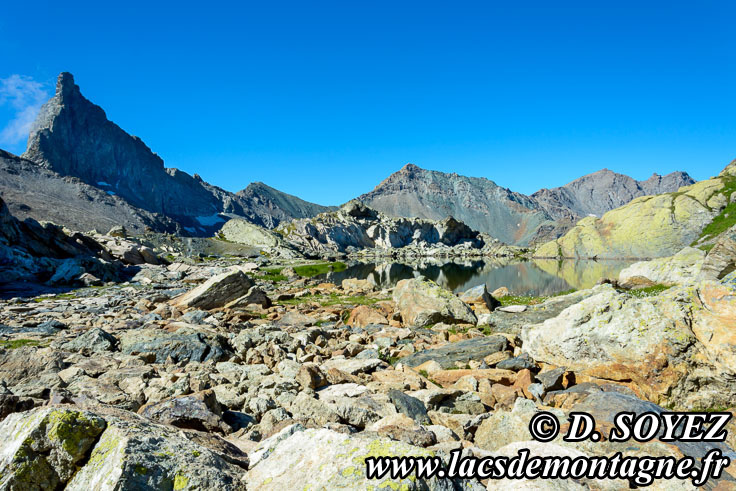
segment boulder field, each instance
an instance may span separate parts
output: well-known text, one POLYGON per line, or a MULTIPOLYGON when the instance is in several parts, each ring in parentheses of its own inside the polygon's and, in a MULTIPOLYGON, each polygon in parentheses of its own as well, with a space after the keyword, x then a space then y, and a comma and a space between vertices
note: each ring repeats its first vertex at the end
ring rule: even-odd
MULTIPOLYGON (((496 299, 483 285, 457 295, 424 278, 405 279, 392 288, 382 288, 365 280, 346 279, 340 286, 269 269, 266 258, 252 263, 235 258, 201 262, 142 264, 131 282, 0 301, 0 479, 0 489, 437 489, 492 489, 543 488, 550 483, 446 478, 367 479, 365 459, 380 456, 436 456, 447 460, 454 449, 466 456, 513 455, 522 447, 542 455, 701 455, 714 447, 735 458, 733 434, 725 443, 679 444, 658 439, 642 443, 531 441, 528 421, 541 410, 552 412, 564 426, 571 411, 589 411, 604 428, 618 411, 723 410, 736 406, 736 275, 725 239, 713 258, 699 250, 685 249, 672 258, 634 264, 617 278, 588 289, 521 305, 495 284, 496 299)), ((601 489, 601 482, 556 481, 556 489, 601 489)), ((711 485, 729 489, 736 483, 733 465, 711 485)), ((629 483, 611 480, 604 489, 620 489, 629 483)), ((124 239, 112 233, 103 243, 124 239)), ((654 484, 665 490, 670 482, 654 484)))

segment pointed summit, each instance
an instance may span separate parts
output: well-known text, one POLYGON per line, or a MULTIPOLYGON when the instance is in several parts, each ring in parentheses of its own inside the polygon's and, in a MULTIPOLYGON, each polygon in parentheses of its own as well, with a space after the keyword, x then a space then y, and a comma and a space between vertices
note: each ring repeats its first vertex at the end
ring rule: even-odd
POLYGON ((57 78, 56 91, 56 96, 60 96, 62 97, 70 95, 73 92, 79 92, 79 87, 75 84, 73 75, 68 72, 61 72, 57 78))
POLYGON ((91 186, 109 185, 112 189, 106 189, 137 207, 153 212, 175 217, 190 216, 209 216, 220 208, 219 200, 207 190, 193 177, 181 172, 172 177, 166 170, 162 159, 151 151, 141 139, 132 136, 108 119, 103 109, 91 102, 83 96, 71 73, 63 72, 58 76, 55 95, 43 105, 32 127, 24 157, 63 175, 75 176, 91 186))

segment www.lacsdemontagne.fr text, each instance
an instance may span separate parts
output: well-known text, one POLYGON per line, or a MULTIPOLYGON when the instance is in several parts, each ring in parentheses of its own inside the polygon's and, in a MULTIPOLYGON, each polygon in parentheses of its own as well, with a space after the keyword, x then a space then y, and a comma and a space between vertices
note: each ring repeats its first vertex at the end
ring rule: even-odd
POLYGON ((694 486, 701 486, 710 478, 719 478, 730 460, 717 449, 713 449, 701 459, 686 456, 679 459, 673 457, 623 456, 620 452, 608 457, 531 456, 528 449, 520 449, 516 456, 462 457, 460 450, 452 450, 449 463, 446 467, 441 458, 434 456, 384 457, 370 457, 366 459, 366 476, 370 479, 404 479, 414 476, 419 479, 438 478, 484 479, 624 479, 637 486, 647 486, 660 479, 692 480, 694 486))
MULTIPOLYGON (((411 476, 421 479, 434 477, 456 479, 603 479, 628 480, 632 487, 647 486, 658 480, 691 480, 694 486, 700 486, 712 478, 718 479, 731 461, 719 448, 712 448, 700 459, 690 456, 625 456, 620 452, 607 456, 536 456, 523 447, 513 456, 463 457, 460 450, 453 450, 446 466, 442 459, 436 456, 370 457, 365 460, 367 478, 372 479, 405 479, 411 476)), ((726 412, 655 412, 620 412, 614 418, 614 427, 608 436, 610 442, 625 442, 632 439, 639 443, 657 438, 663 442, 709 442, 715 444, 725 441, 727 434, 724 428, 733 415, 726 412)), ((562 440, 567 442, 600 441, 603 436, 596 429, 596 423, 592 415, 584 412, 570 412, 568 420, 570 424, 562 440)), ((530 437, 540 442, 550 442, 558 436, 561 428, 558 418, 550 412, 538 411, 529 422, 530 437)))

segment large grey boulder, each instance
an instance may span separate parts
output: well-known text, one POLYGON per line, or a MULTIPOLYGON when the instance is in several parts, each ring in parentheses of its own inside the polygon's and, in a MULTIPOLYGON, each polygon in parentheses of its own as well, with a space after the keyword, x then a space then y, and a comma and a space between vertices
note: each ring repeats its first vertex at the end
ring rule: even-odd
POLYGON ((117 338, 100 328, 92 328, 84 333, 68 341, 56 342, 52 343, 52 346, 57 347, 62 350, 73 351, 81 351, 83 350, 96 353, 103 353, 107 351, 113 351, 117 348, 118 342, 117 338))
POLYGON ((525 325, 537 324, 558 315, 567 308, 596 293, 601 287, 595 287, 594 289, 575 292, 570 294, 551 298, 540 304, 524 306, 508 306, 518 308, 510 309, 505 307, 497 308, 489 314, 482 314, 478 316, 479 324, 487 324, 496 332, 500 332, 518 335, 525 325), (521 310, 521 312, 514 312, 508 310, 521 310), (525 307, 523 310, 519 307, 525 307))
POLYGON ((618 292, 609 286, 597 287, 598 293, 566 309, 558 316, 539 324, 525 327, 521 334, 524 350, 536 361, 564 367, 586 377, 617 382, 629 386, 640 397, 659 404, 685 408, 731 407, 736 401, 736 376, 734 368, 736 341, 733 331, 736 314, 733 299, 736 295, 736 286, 711 282, 703 282, 693 286, 674 287, 656 296, 641 298, 631 294, 618 292))
POLYGON ((0 452, 0 488, 49 490, 62 489, 79 491, 100 490, 139 490, 146 489, 192 490, 199 489, 244 490, 246 485, 240 480, 248 461, 244 455, 215 437, 195 433, 187 434, 178 429, 150 423, 132 413, 103 409, 92 411, 78 410, 61 406, 38 408, 27 412, 10 414, 0 425, 0 439, 4 442, 0 452))
POLYGON ((261 248, 272 248, 278 246, 280 242, 279 237, 272 232, 240 218, 235 218, 226 222, 220 230, 219 233, 224 239, 241 244, 261 248))
POLYGON ((212 390, 206 390, 198 393, 175 397, 144 406, 138 412, 149 420, 174 426, 202 431, 226 433, 232 429, 222 419, 222 409, 212 390))
POLYGON ((216 361, 222 361, 228 358, 232 354, 226 339, 222 336, 203 328, 183 323, 171 323, 168 330, 152 328, 126 331, 120 336, 120 350, 125 354, 137 354, 150 353, 154 355, 157 363, 165 363, 169 358, 175 362, 185 361, 190 362, 195 361, 199 362, 211 360, 216 361))
POLYGON ((426 349, 400 359, 400 363, 412 367, 418 366, 429 361, 436 361, 443 369, 456 368, 456 362, 466 363, 472 360, 478 361, 490 355, 507 349, 508 345, 508 339, 500 335, 493 335, 486 337, 481 337, 473 338, 447 344, 438 348, 426 349))
POLYGON ((393 293, 393 299, 396 303, 401 315, 404 325, 416 327, 422 327, 441 322, 452 324, 464 323, 469 324, 477 324, 477 319, 471 308, 451 292, 444 289, 430 280, 422 278, 402 280, 398 282, 393 293))
POLYGON ((27 412, 10 414, 0 425, 0 439, 3 443, 0 453, 0 489, 35 489, 50 490, 57 489, 69 481, 76 472, 79 464, 88 457, 99 436, 107 426, 106 421, 98 416, 84 412, 59 409, 45 408, 27 412))
POLYGON ((213 277, 201 285, 182 295, 172 300, 173 305, 183 308, 195 308, 204 310, 208 310, 224 306, 230 302, 239 298, 247 294, 249 289, 254 286, 254 282, 241 271, 236 269, 213 277))

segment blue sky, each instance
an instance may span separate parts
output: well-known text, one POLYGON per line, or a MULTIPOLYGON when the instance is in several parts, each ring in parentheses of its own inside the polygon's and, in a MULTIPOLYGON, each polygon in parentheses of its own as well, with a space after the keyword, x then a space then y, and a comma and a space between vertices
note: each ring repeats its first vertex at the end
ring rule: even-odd
POLYGON ((172 167, 177 167, 234 192, 257 180, 320 204, 338 204, 367 191, 409 161, 425 168, 489 178, 513 190, 530 193, 542 187, 553 187, 605 167, 640 179, 681 169, 701 180, 717 173, 736 156, 736 38, 733 34, 735 2, 553 2, 467 2, 58 2, 5 2, 0 22, 0 147, 18 154, 25 148, 24 127, 41 100, 51 94, 57 73, 70 70, 85 95, 106 110, 108 117, 128 132, 139 136, 172 167))

